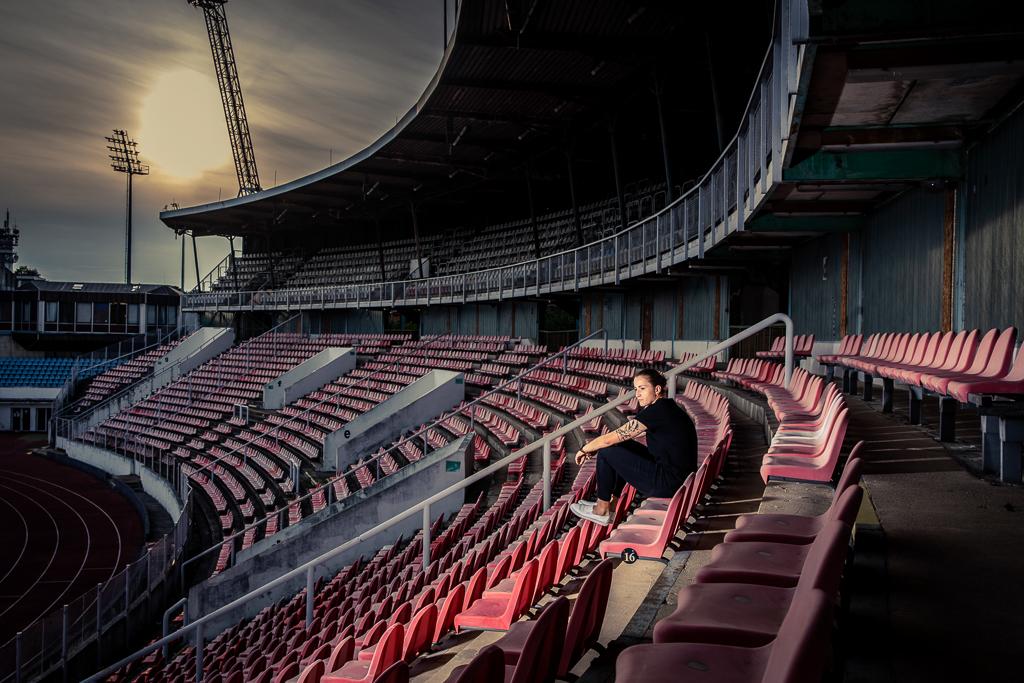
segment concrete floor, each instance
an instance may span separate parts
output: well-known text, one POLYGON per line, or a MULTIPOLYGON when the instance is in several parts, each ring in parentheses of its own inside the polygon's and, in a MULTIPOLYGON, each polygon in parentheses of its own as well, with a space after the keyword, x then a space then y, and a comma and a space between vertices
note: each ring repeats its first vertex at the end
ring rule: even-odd
POLYGON ((877 400, 870 403, 849 397, 851 423, 847 440, 866 440, 864 482, 880 522, 881 533, 863 534, 851 576, 851 600, 844 645, 848 655, 844 679, 850 683, 865 681, 1020 680, 1019 667, 1014 664, 1024 638, 1024 487, 1000 484, 968 472, 979 461, 977 416, 964 412, 958 420, 958 442, 946 446, 935 439, 937 422, 925 405, 925 428, 908 425, 901 409, 892 415, 881 414, 877 400))

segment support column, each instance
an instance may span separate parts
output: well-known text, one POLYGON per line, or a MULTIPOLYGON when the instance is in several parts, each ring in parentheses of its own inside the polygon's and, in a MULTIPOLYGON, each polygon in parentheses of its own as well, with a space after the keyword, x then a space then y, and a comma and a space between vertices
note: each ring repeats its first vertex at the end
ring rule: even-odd
POLYGON ((999 428, 1000 419, 996 415, 984 415, 980 417, 982 433, 982 460, 983 472, 987 474, 998 474, 1000 470, 1001 448, 999 428))
POLYGON ((917 425, 921 423, 921 419, 920 415, 921 409, 921 403, 923 399, 923 391, 918 387, 908 386, 909 394, 908 417, 910 424, 917 425))
POLYGON ((421 279, 423 276, 423 269, 422 256, 418 230, 418 220, 414 202, 410 201, 409 205, 411 216, 414 241, 415 251, 416 254, 418 275, 421 279))
POLYGON ((949 397, 940 397, 939 402, 939 439, 943 442, 951 442, 955 440, 955 421, 958 407, 958 403, 957 399, 949 397))
POLYGON ((1004 417, 999 419, 999 434, 1001 447, 1000 452, 1000 465, 999 476, 1002 481, 1020 483, 1022 479, 1022 441, 1024 441, 1024 419, 1004 417))
POLYGON ((715 120, 715 128, 719 153, 723 149, 724 145, 723 124, 722 115, 718 97, 716 79, 715 79, 711 45, 710 40, 710 34, 705 31, 705 42, 708 72, 715 120))
POLYGON ((194 257, 195 273, 196 278, 197 286, 200 281, 200 274, 196 241, 196 236, 193 230, 191 234, 192 239, 193 253, 194 257))
POLYGON ((865 372, 863 375, 864 384, 862 396, 864 401, 873 401, 873 376, 865 372))
POLYGON ((540 259, 540 244, 532 185, 531 166, 528 160, 525 165, 525 171, 527 195, 531 228, 534 245, 534 258, 540 259))
POLYGON ((618 158, 616 132, 614 119, 610 118, 608 122, 608 128, 615 188, 620 218, 620 228, 625 229, 627 221, 623 191, 620 175, 618 158))
POLYGON ((654 91, 659 128, 661 148, 663 160, 666 189, 666 205, 671 203, 674 198, 670 159, 668 149, 667 137, 663 104, 663 88, 657 70, 654 71, 654 91))
POLYGON ((842 254, 840 268, 840 305, 839 334, 840 338, 845 337, 848 333, 848 312, 849 290, 848 277, 850 249, 850 237, 849 233, 843 233, 842 254))
POLYGON ((883 378, 882 401, 881 409, 883 413, 891 413, 893 409, 892 405, 893 401, 894 385, 894 380, 890 378, 883 378))
POLYGON ((952 331, 952 324, 954 308, 954 255, 956 215, 956 196, 955 189, 949 187, 945 192, 945 202, 943 222, 943 264, 942 287, 941 331, 952 331))
POLYGON ((572 153, 571 148, 567 142, 565 150, 565 154, 567 166, 567 173, 569 188, 577 246, 581 246, 584 242, 581 221, 576 194, 572 153))
POLYGON ((375 214, 375 230, 376 234, 381 275, 381 282, 386 282, 387 280, 385 261, 380 225, 379 216, 375 214))

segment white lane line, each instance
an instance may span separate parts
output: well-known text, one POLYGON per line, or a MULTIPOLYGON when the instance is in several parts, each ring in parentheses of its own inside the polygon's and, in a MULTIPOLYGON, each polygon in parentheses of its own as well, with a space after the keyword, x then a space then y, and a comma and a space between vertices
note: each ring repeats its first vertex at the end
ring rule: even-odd
POLYGON ((53 551, 49 560, 34 582, 26 589, 22 592, 20 596, 3 610, 0 614, 0 618, 5 614, 30 593, 42 577, 46 574, 57 555, 60 543, 60 528, 53 516, 45 507, 32 498, 28 496, 18 489, 0 484, 0 488, 6 489, 11 492, 24 498, 31 504, 38 506, 49 519, 54 528, 56 535, 56 540, 53 551))
POLYGON ((20 520, 24 531, 24 535, 23 544, 18 554, 10 568, 0 579, 0 586, 3 582, 18 565, 27 547, 28 541, 28 534, 29 532, 27 523, 24 517, 16 507, 4 498, 0 497, 0 501, 11 508, 20 520))
MULTIPOLYGON (((62 490, 81 499, 101 512, 110 524, 114 531, 117 542, 117 551, 110 575, 108 579, 113 577, 117 570, 124 547, 121 534, 119 527, 111 515, 100 505, 91 499, 71 489, 42 478, 22 473, 15 473, 22 477, 31 479, 62 490)), ((145 538, 141 543, 145 546, 145 538)))

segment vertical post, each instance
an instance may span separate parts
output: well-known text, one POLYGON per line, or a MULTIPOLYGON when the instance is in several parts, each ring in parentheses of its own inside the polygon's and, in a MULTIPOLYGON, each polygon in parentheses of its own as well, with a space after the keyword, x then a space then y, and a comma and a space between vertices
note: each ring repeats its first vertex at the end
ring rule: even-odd
POLYGON ((551 440, 545 440, 543 444, 543 511, 549 510, 551 504, 551 440))
POLYGON ((571 147, 567 143, 565 151, 569 188, 577 246, 582 246, 584 242, 582 231, 581 219, 578 206, 576 193, 573 162, 571 147))
POLYGON ((67 669, 67 656, 68 648, 69 626, 69 619, 68 614, 69 606, 65 603, 62 608, 62 635, 61 656, 63 676, 63 680, 66 682, 68 678, 67 669))
POLYGON ((671 204, 674 198, 670 159, 667 144, 667 136, 664 116, 663 103, 663 91, 661 82, 657 70, 654 71, 654 91, 659 128, 661 148, 663 160, 666 188, 666 196, 665 205, 671 204))
POLYGON ((18 631, 15 640, 15 648, 16 654, 15 661, 16 683, 21 683, 22 679, 21 673, 22 669, 22 631, 18 631))
POLYGON ((101 620, 102 614, 101 599, 102 583, 97 583, 96 590, 96 664, 98 668, 102 661, 102 625, 101 620))
POLYGON ((203 626, 200 622, 195 629, 195 677, 196 683, 202 683, 203 679, 203 636, 202 634, 203 626))
MULTIPOLYGON (((534 246, 534 258, 540 259, 540 244, 538 228, 536 217, 532 180, 531 167, 528 159, 524 167, 525 173, 528 205, 530 217, 530 222, 534 246)), ((539 283, 538 285, 538 294, 539 292, 539 283)))
MULTIPOLYGON (((414 203, 410 201, 409 205, 411 216, 413 232, 415 250, 417 261, 417 279, 423 278, 423 270, 422 255, 418 231, 418 221, 414 203)), ((429 298, 429 290, 428 292, 428 300, 429 298)))
POLYGON ((428 502, 423 508, 422 513, 422 566, 421 570, 425 573, 430 563, 430 548, 431 544, 430 531, 430 506, 428 502))
POLYGON ((306 574, 306 602, 305 625, 308 629, 313 620, 314 608, 314 586, 313 567, 308 567, 306 574))
POLYGON ((193 251, 195 271, 197 286, 200 281, 200 274, 197 249, 196 238, 195 234, 193 229, 191 236, 192 240, 193 251))
POLYGON ((785 332, 786 336, 785 345, 785 385, 788 389, 792 378, 794 358, 793 347, 793 325, 791 319, 785 320, 785 332))
POLYGON ((626 213, 622 186, 620 177, 616 137, 615 134, 615 124, 613 119, 609 119, 608 125, 608 129, 615 186, 616 190, 617 202, 620 218, 620 229, 626 228, 626 213))

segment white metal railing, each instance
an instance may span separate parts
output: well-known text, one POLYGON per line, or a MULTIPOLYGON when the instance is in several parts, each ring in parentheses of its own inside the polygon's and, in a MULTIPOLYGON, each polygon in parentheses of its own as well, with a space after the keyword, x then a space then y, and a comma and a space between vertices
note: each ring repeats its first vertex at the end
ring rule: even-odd
POLYGON ((290 289, 232 292, 190 292, 183 297, 183 309, 195 311, 222 311, 300 309, 357 308, 492 301, 524 296, 537 296, 612 283, 661 270, 692 258, 699 258, 728 235, 743 230, 746 220, 774 184, 781 180, 783 155, 789 136, 801 60, 808 29, 807 0, 779 0, 772 39, 736 134, 706 173, 691 189, 660 211, 619 233, 574 249, 536 259, 485 270, 413 280, 290 289))
MULTIPOLYGON (((173 633, 159 639, 86 679, 85 683, 98 682, 119 669, 189 634, 193 634, 196 662, 196 680, 201 683, 203 679, 203 626, 247 604, 261 595, 298 577, 304 576, 306 584, 306 625, 311 624, 315 597, 314 572, 316 567, 367 540, 418 514, 422 520, 422 567, 426 570, 430 563, 430 548, 431 506, 497 472, 517 460, 538 450, 542 451, 543 510, 547 510, 551 504, 551 445, 552 441, 631 400, 636 392, 627 392, 601 406, 483 468, 465 479, 449 486, 417 504, 272 580, 210 613, 195 620, 173 633)), ((786 328, 785 363, 786 385, 790 384, 793 368, 793 322, 787 315, 779 313, 769 317, 667 371, 669 396, 674 398, 678 375, 735 344, 774 324, 784 323, 786 328)))

